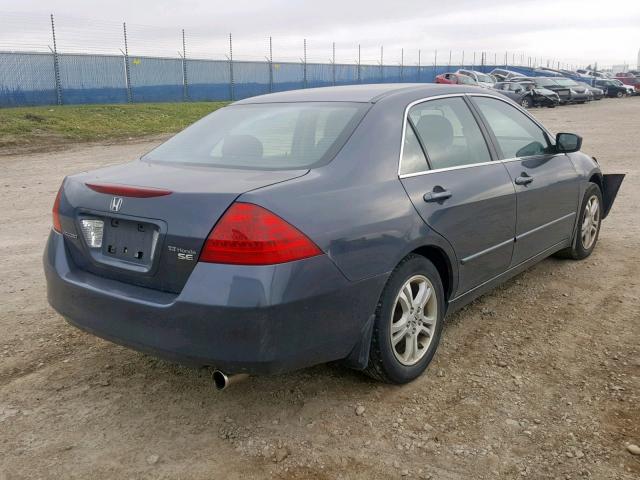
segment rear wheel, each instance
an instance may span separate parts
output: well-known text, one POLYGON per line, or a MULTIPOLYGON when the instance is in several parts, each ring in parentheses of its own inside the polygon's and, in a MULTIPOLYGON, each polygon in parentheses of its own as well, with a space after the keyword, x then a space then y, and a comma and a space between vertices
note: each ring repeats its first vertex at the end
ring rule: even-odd
POLYGON ((624 97, 624 93, 622 91, 618 91, 616 94, 617 99, 618 98, 620 98, 624 97))
POLYGON ((444 290, 437 270, 431 262, 422 256, 411 254, 404 259, 392 273, 383 291, 377 307, 369 360, 365 373, 381 382, 401 384, 409 382, 422 374, 433 358, 439 342, 443 324, 444 312, 444 290))
POLYGON ((602 195, 599 187, 595 183, 590 183, 584 194, 578 225, 572 246, 557 253, 561 256, 579 260, 588 257, 594 249, 598 239, 602 216, 602 195))

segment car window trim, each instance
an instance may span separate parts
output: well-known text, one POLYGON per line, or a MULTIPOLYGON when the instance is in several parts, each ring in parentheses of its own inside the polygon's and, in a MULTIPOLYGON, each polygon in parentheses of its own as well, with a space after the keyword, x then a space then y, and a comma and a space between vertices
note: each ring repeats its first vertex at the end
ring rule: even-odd
POLYGON ((407 117, 407 121, 413 133, 417 140, 424 157, 426 163, 429 170, 432 170, 432 165, 429 156, 427 152, 426 147, 423 143, 421 138, 418 134, 417 129, 413 121, 410 117, 407 117))
MULTIPOLYGON (((405 107, 404 113, 397 173, 400 179, 440 172, 454 170, 476 167, 493 164, 502 160, 494 156, 498 153, 493 143, 493 139, 489 137, 490 133, 482 118, 478 116, 474 107, 469 105, 468 99, 470 95, 484 96, 497 99, 503 101, 503 100, 493 95, 487 94, 481 94, 457 93, 455 94, 449 94, 439 95, 418 99, 411 102, 405 107), (418 104, 425 103, 429 101, 456 97, 461 97, 465 102, 476 122, 484 139, 491 158, 493 158, 489 161, 434 169, 411 173, 401 173, 403 155, 407 121, 409 112, 412 107, 418 104)), ((429 162, 428 155, 426 160, 429 162)))

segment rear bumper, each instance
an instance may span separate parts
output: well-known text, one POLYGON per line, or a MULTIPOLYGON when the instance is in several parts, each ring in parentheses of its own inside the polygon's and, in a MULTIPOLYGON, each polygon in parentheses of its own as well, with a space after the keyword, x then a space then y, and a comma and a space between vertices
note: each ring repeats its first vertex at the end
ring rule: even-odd
POLYGON ((230 373, 243 372, 257 374, 278 373, 347 357, 358 343, 368 319, 372 314, 387 276, 381 276, 358 282, 349 282, 326 255, 295 262, 272 266, 236 266, 198 263, 180 294, 172 294, 107 279, 76 268, 71 261, 62 236, 52 231, 44 255, 44 265, 49 303, 72 324, 81 329, 121 345, 179 362, 197 365, 211 365, 230 373))

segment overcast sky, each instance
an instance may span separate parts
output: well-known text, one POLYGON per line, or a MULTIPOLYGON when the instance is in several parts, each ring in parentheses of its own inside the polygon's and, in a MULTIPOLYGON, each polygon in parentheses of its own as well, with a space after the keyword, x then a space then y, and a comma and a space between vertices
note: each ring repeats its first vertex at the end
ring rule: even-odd
POLYGON ((331 57, 331 44, 336 41, 336 60, 352 62, 357 56, 357 44, 362 44, 362 63, 374 63, 380 58, 380 45, 384 45, 384 63, 399 63, 403 47, 405 64, 415 63, 420 48, 423 63, 433 63, 434 50, 438 50, 438 63, 446 63, 451 49, 454 62, 460 60, 463 52, 468 63, 474 52, 488 51, 491 63, 496 55, 501 62, 507 51, 510 63, 515 56, 537 57, 567 64, 585 64, 597 61, 602 65, 629 63, 635 65, 640 47, 640 1, 549 0, 521 1, 514 0, 380 1, 316 0, 307 2, 288 0, 185 0, 115 0, 107 1, 71 0, 0 0, 0 49, 44 49, 51 43, 47 14, 55 13, 59 49, 70 51, 118 51, 122 46, 121 22, 127 21, 130 49, 134 54, 159 53, 175 56, 181 48, 180 28, 186 29, 187 55, 219 58, 228 52, 228 32, 234 32, 234 58, 261 58, 268 53, 268 37, 273 36, 275 59, 296 59, 302 56, 302 39, 307 38, 309 60, 326 61, 331 57))

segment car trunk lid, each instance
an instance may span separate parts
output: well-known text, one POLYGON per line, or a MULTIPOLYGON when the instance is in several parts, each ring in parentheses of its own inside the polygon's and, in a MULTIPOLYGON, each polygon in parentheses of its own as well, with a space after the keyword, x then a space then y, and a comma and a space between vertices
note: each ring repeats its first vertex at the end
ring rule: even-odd
POLYGON ((309 170, 286 170, 274 171, 216 168, 201 166, 174 165, 138 161, 69 177, 64 186, 64 201, 61 207, 62 226, 69 252, 77 267, 95 274, 142 286, 179 294, 197 261, 200 251, 212 227, 239 195, 248 191, 286 181, 306 174, 309 170), (98 245, 91 240, 101 233, 102 242, 98 245))

